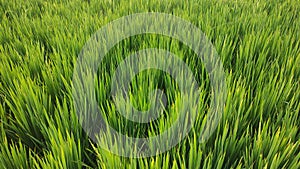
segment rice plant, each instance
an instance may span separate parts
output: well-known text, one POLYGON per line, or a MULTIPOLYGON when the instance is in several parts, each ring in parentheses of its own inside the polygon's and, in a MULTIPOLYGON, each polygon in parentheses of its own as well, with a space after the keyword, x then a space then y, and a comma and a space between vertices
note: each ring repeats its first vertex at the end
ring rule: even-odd
POLYGON ((141 0, 119 1, 104 0, 100 2, 95 0, 51 1, 34 0, 26 1, 16 0, 10 1, 0 0, 0 135, 0 168, 153 168, 300 168, 300 66, 300 3, 296 0, 260 0, 256 1, 214 0, 192 1, 168 0, 139 1, 141 0), (135 137, 148 137, 157 135, 171 126, 178 116, 178 107, 182 106, 180 100, 179 84, 169 75, 161 71, 151 69, 141 72, 133 78, 128 88, 129 101, 139 110, 148 110, 151 102, 149 95, 153 89, 161 89, 164 93, 167 103, 159 118, 146 124, 133 122, 122 116, 117 110, 110 93, 113 74, 125 58, 136 51, 152 48, 164 49, 173 53, 187 64, 193 73, 201 90, 197 117, 191 129, 181 142, 168 151, 155 156, 144 158, 129 158, 116 155, 104 149, 91 139, 81 125, 75 110, 72 89, 73 85, 72 81, 75 65, 82 48, 92 35, 103 26, 114 20, 127 15, 142 12, 161 12, 180 17, 197 26, 212 43, 221 59, 226 74, 227 96, 221 119, 212 135, 204 142, 199 142, 200 132, 207 118, 207 113, 210 107, 211 92, 209 76, 202 62, 188 46, 173 38, 155 34, 143 34, 130 37, 117 44, 104 58, 97 71, 97 77, 93 79, 98 107, 102 110, 102 115, 113 128, 124 135, 135 137))

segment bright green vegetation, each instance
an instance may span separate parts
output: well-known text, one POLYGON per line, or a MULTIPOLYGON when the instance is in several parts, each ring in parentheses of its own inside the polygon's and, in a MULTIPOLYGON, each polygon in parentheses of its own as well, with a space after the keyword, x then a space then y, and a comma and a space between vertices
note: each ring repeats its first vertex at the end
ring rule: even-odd
MULTIPOLYGON (((33 0, 29 1, 15 0, 11 1, 1 0, 0 5, 0 162, 0 168, 155 168, 300 168, 300 67, 300 3, 296 0, 283 0, 247 1, 225 0, 183 1, 177 0, 165 1, 157 0, 149 2, 139 0, 121 1, 111 1, 105 0, 100 2, 77 0, 68 2, 33 0), (86 136, 77 119, 72 98, 72 75, 75 62, 80 50, 92 34, 107 23, 125 15, 148 11, 163 12, 173 14, 189 21, 199 27, 213 43, 223 62, 228 88, 228 92, 225 110, 217 129, 207 142, 198 144, 199 130, 205 119, 209 106, 210 90, 206 74, 201 63, 188 48, 176 40, 157 35, 139 35, 120 42, 109 54, 99 71, 99 80, 95 84, 98 100, 104 100, 107 96, 111 74, 121 60, 133 51, 153 47, 163 48, 172 52, 186 61, 196 75, 203 90, 202 109, 192 130, 182 142, 167 152, 154 157, 136 159, 119 157, 98 147, 86 136)), ((160 87, 166 90, 170 107, 176 99, 177 87, 169 76, 154 70, 149 70, 138 75, 132 85, 132 103, 141 109, 147 109, 147 97, 149 87, 160 87)), ((105 111, 107 119, 117 130, 129 135, 142 137, 156 134, 172 124, 172 114, 177 112, 171 108, 165 113, 167 118, 162 118, 150 125, 137 125, 122 118, 115 111, 111 102, 98 102, 105 111)))

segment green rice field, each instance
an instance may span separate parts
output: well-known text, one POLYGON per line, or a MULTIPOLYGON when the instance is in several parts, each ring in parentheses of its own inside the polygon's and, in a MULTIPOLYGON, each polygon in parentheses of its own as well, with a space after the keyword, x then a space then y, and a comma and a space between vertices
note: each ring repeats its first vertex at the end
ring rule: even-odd
MULTIPOLYGON (((300 0, 294 0, 171 0, 153 0, 149 1, 135 0, 124 1, 118 0, 48 0, 0 0, 0 169, 66 168, 70 169, 83 168, 119 169, 126 168, 174 169, 223 168, 283 168, 300 169, 300 0), (159 118, 148 123, 139 123, 128 120, 118 112, 110 93, 114 73, 123 60, 136 51, 152 48, 164 49, 173 53, 189 67, 199 85, 199 96, 197 114, 191 128, 178 144, 166 151, 152 156, 137 158, 121 156, 101 147, 97 142, 89 137, 89 133, 84 130, 76 112, 73 77, 78 58, 83 48, 88 41, 100 28, 121 17, 142 12, 158 12, 173 15, 193 24, 201 30, 214 47, 222 63, 227 87, 222 115, 208 139, 202 142, 199 141, 204 124, 209 121, 208 115, 213 97, 209 74, 202 62, 188 46, 177 39, 162 35, 152 33, 135 35, 120 41, 106 54, 97 70, 97 76, 91 80, 94 85, 94 93, 85 93, 96 98, 98 107, 107 123, 118 132, 130 137, 141 138, 154 136, 168 129, 179 116, 178 107, 185 107, 180 100, 180 84, 184 84, 185 80, 177 81, 166 73, 152 68, 138 73, 132 80, 128 89, 130 103, 139 110, 148 110, 151 106, 149 96, 152 90, 159 88, 164 92, 167 102, 159 118)), ((195 38, 188 31, 187 38, 195 38)), ((123 148, 116 145, 117 150, 123 148)), ((186 78, 181 73, 180 78, 186 78)), ((87 102, 84 108, 89 107, 87 102)))

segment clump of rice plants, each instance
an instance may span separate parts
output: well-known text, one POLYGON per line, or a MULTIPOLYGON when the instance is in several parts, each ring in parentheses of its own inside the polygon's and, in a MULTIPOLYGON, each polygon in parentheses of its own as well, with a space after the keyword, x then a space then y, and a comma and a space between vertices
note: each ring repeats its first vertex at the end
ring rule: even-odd
POLYGON ((167 0, 141 1, 137 0, 123 1, 112 1, 106 0, 99 2, 95 0, 85 1, 81 0, 67 1, 46 1, 36 0, 24 1, 18 0, 8 1, 0 0, 0 151, 0 168, 210 168, 300 168, 300 79, 300 19, 299 15, 300 5, 296 0, 278 1, 270 0, 251 2, 244 0, 214 0, 194 1, 167 0), (133 158, 121 157, 103 149, 97 143, 90 139, 80 124, 75 109, 72 93, 72 77, 77 58, 83 46, 94 33, 106 24, 123 16, 142 12, 161 12, 174 15, 184 19, 199 27, 215 47, 222 61, 226 75, 227 91, 226 104, 219 124, 209 139, 202 143, 197 140, 200 136, 200 130, 207 117, 207 112, 210 108, 211 90, 208 75, 202 63, 186 45, 175 39, 153 34, 143 34, 127 38, 120 42, 107 54, 98 70, 98 75, 95 79, 95 95, 108 123, 118 131, 128 136, 141 137, 153 136, 167 129, 177 117, 176 105, 180 94, 176 81, 167 74, 156 70, 143 71, 133 78, 129 88, 130 101, 139 109, 144 110, 149 108, 149 94, 152 89, 158 88, 164 91, 167 101, 167 106, 160 118, 148 124, 139 124, 128 120, 118 113, 109 95, 112 76, 117 67, 127 56, 136 51, 149 48, 158 48, 167 50, 175 54, 188 65, 194 74, 201 89, 200 109, 196 121, 188 135, 175 147, 159 155, 145 158, 133 158))

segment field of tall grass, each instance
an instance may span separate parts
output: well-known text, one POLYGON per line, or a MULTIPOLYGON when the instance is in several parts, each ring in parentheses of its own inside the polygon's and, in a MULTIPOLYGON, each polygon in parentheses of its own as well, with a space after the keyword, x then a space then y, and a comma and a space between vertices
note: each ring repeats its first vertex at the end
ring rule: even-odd
POLYGON ((6 169, 25 168, 136 168, 255 168, 300 168, 300 14, 300 4, 298 0, 259 0, 255 1, 239 0, 192 0, 188 1, 174 0, 161 0, 145 1, 137 0, 121 1, 105 0, 101 1, 91 0, 51 0, 47 1, 37 0, 24 1, 20 0, 0 0, 0 152, 0 168, 6 169), (132 137, 148 137, 156 135, 171 126, 177 116, 176 100, 179 93, 178 84, 167 74, 157 70, 146 70, 135 76, 130 88, 130 100, 135 107, 144 110, 149 108, 149 89, 159 88, 163 90, 167 99, 167 107, 160 118, 147 124, 138 124, 126 119, 117 112, 113 101, 109 96, 112 75, 120 62, 133 52, 149 48, 158 48, 170 51, 185 62, 194 74, 201 89, 199 102, 200 108, 193 126, 187 136, 178 144, 166 152, 148 158, 134 158, 118 156, 104 149, 91 139, 83 129, 76 113, 72 92, 74 67, 81 50, 92 35, 103 26, 123 16, 143 12, 162 12, 182 18, 198 27, 214 46, 223 64, 227 88, 226 104, 217 128, 205 142, 199 142, 200 130, 207 119, 207 113, 210 108, 211 91, 209 77, 202 63, 189 47, 177 40, 169 37, 155 34, 145 34, 133 36, 118 43, 104 58, 98 70, 98 75, 95 81, 95 96, 106 120, 116 131, 132 137))

